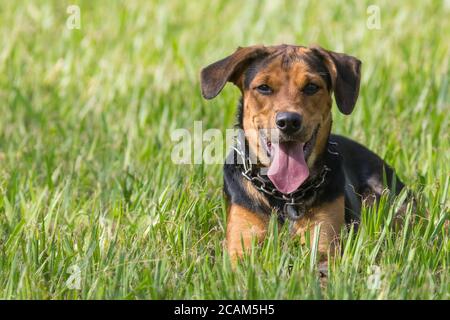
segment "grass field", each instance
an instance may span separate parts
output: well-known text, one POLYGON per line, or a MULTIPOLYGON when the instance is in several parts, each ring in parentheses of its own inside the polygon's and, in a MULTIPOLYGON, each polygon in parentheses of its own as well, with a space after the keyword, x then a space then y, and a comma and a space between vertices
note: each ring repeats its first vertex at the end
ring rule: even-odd
POLYGON ((450 181, 450 105, 449 92, 450 30, 450 3, 446 1, 237 1, 0 1, 0 299, 170 299, 175 298, 286 299, 450 299, 449 189, 450 181), (215 101, 203 101, 199 87, 199 69, 231 53, 236 47, 258 43, 319 44, 326 48, 351 54, 364 61, 360 99, 352 116, 343 116, 334 110, 334 132, 344 134, 370 147, 396 168, 401 178, 421 199, 416 215, 407 213, 404 229, 394 230, 391 226, 393 206, 383 201, 378 210, 365 210, 359 233, 342 231, 342 255, 330 263, 328 282, 321 285, 315 271, 315 243, 302 246, 273 222, 267 240, 233 272, 223 249, 226 215, 222 194, 221 165, 173 165, 170 133, 177 128, 193 129, 195 121, 203 121, 203 128, 232 128, 239 93, 230 84, 215 101), (67 29, 67 5, 78 4, 81 10, 81 29, 67 29), (380 10, 380 29, 367 28, 367 6, 377 4, 380 10))

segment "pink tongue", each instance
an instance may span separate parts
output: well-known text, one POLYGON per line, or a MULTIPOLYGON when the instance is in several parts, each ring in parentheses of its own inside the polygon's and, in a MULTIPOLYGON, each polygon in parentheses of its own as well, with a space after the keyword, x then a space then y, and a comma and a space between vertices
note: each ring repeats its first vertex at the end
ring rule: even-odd
POLYGON ((309 176, 309 170, 305 161, 303 149, 304 143, 296 143, 288 142, 290 143, 272 144, 272 149, 273 159, 267 174, 269 178, 278 190, 284 194, 288 194, 296 190, 309 176))

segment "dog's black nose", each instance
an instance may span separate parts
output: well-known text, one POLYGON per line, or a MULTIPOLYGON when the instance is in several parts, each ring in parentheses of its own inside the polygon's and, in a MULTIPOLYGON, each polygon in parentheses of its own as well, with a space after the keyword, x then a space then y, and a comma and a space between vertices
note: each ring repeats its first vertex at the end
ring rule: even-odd
POLYGON ((302 122, 302 118, 299 113, 291 112, 281 112, 276 115, 276 124, 279 130, 286 134, 290 134, 288 135, 295 134, 301 127, 302 122))

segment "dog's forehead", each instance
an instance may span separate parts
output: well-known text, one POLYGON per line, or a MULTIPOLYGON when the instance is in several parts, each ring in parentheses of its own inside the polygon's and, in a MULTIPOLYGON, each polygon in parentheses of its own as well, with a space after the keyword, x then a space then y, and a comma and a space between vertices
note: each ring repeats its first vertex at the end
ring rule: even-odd
POLYGON ((248 68, 245 74, 244 84, 245 88, 248 88, 253 79, 260 74, 268 75, 272 74, 275 75, 285 73, 292 73, 297 74, 300 72, 317 73, 324 79, 328 86, 331 85, 331 78, 324 62, 309 48, 304 46, 288 45, 281 45, 267 47, 271 53, 263 58, 264 59, 254 61, 248 68))
POLYGON ((285 70, 289 70, 289 68, 293 63, 306 60, 312 54, 310 49, 306 47, 302 46, 284 45, 275 46, 269 47, 270 54, 263 59, 263 65, 267 66, 272 65, 277 65, 281 68, 285 70))

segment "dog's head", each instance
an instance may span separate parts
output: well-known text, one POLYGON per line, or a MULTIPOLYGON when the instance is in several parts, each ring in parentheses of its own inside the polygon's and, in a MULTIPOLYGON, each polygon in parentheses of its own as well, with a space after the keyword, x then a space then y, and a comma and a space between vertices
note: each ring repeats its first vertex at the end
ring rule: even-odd
POLYGON ((212 99, 221 91, 227 81, 234 83, 242 92, 242 125, 250 147, 262 165, 269 167, 268 176, 282 193, 289 193, 295 190, 305 181, 319 154, 324 150, 331 127, 332 92, 339 109, 343 114, 351 114, 358 96, 360 81, 360 61, 352 56, 329 51, 319 47, 308 47, 285 45, 279 46, 255 46, 239 48, 231 55, 204 68, 201 73, 201 86, 203 96, 207 99, 212 99))

